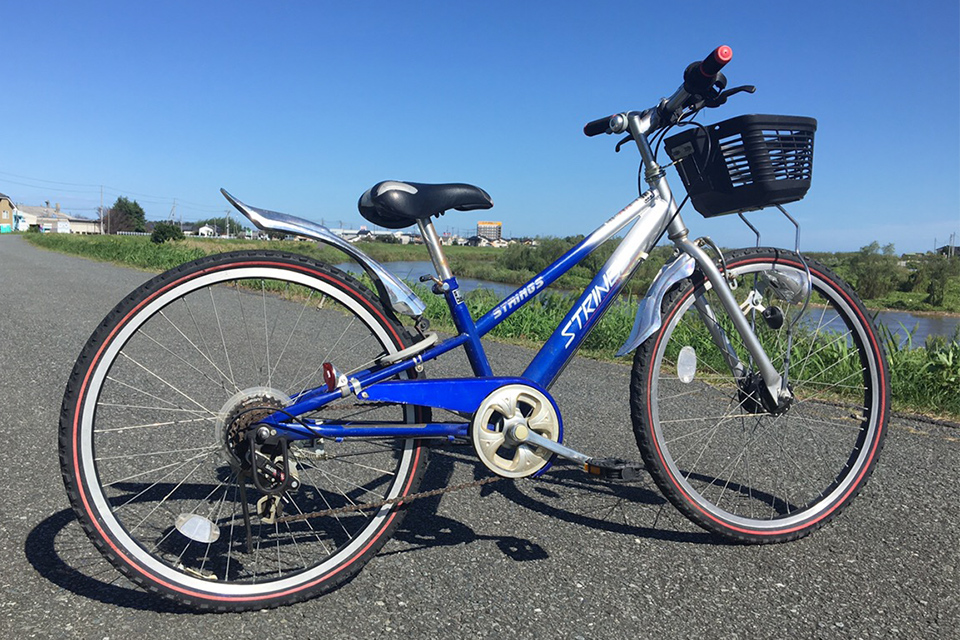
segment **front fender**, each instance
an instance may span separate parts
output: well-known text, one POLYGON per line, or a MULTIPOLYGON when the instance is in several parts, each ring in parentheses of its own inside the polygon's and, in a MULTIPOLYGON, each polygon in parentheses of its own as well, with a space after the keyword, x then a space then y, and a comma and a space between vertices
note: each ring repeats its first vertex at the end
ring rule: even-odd
POLYGON ((645 340, 656 332, 661 326, 661 309, 663 300, 668 291, 677 283, 689 277, 693 274, 696 264, 695 260, 687 254, 683 253, 662 267, 653 281, 646 295, 638 306, 636 318, 630 335, 624 344, 616 353, 618 357, 626 355, 636 350, 645 340))
POLYGON ((261 230, 287 233, 314 239, 339 249, 358 262, 374 282, 381 302, 395 313, 417 318, 424 313, 426 306, 410 288, 376 261, 364 253, 360 249, 336 235, 322 225, 286 214, 257 208, 242 203, 222 188, 221 192, 231 204, 261 230))

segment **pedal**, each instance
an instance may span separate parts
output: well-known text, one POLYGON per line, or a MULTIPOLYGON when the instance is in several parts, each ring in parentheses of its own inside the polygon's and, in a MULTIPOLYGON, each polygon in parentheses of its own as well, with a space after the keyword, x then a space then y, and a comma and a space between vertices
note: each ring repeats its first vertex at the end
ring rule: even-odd
POLYGON ((584 464, 584 470, 588 473, 606 480, 625 482, 638 481, 645 470, 644 464, 613 458, 593 458, 588 460, 584 464))

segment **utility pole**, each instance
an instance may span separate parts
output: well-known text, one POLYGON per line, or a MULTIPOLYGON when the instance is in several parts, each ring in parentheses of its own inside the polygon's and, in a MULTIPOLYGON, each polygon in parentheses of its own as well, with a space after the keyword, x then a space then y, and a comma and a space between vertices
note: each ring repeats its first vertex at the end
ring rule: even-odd
POLYGON ((102 236, 104 233, 104 220, 103 197, 103 187, 101 184, 100 191, 100 232, 102 236))

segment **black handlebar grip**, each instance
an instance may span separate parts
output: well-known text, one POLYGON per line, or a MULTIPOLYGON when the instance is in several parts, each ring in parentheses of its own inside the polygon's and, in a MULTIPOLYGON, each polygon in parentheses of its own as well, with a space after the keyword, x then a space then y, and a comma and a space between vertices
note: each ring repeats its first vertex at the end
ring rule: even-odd
POLYGON ((684 72, 683 88, 692 96, 698 96, 705 97, 710 93, 718 77, 722 77, 720 71, 732 58, 732 50, 729 46, 723 45, 714 50, 701 62, 692 62, 684 72))
POLYGON ((590 136, 590 137, 610 132, 610 122, 613 117, 612 115, 604 118, 597 119, 586 124, 583 129, 585 135, 590 136))
POLYGON ((725 65, 731 61, 733 54, 732 49, 726 45, 722 45, 709 54, 699 65, 700 72, 706 77, 710 78, 716 75, 725 65))

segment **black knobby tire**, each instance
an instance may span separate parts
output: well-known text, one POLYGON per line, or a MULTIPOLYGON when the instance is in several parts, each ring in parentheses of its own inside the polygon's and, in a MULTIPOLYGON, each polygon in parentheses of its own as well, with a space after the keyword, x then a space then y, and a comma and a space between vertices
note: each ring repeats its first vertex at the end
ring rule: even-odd
POLYGON ((727 273, 735 276, 737 286, 733 292, 739 304, 755 289, 763 293, 761 306, 778 310, 784 323, 763 320, 758 305, 746 312, 768 356, 782 376, 789 351, 788 385, 795 399, 785 412, 771 411, 755 400, 760 393, 748 383, 738 382, 706 328, 704 317, 694 302, 699 299, 707 301, 725 335, 751 374, 752 362, 714 293, 699 271, 670 291, 662 304, 662 327, 635 352, 631 386, 631 409, 636 438, 647 467, 661 490, 680 511, 703 528, 741 542, 760 543, 781 542, 805 536, 831 520, 860 492, 872 471, 883 443, 889 411, 889 375, 884 350, 866 310, 850 287, 817 262, 807 259, 813 287, 809 302, 802 295, 789 302, 774 294, 761 273, 792 276, 794 284, 806 282, 804 262, 794 253, 776 249, 747 249, 726 254, 727 273))
MULTIPOLYGON (((256 512, 261 495, 247 474, 241 473, 245 430, 301 392, 323 385, 322 363, 330 361, 343 373, 369 368, 379 355, 408 347, 412 339, 363 285, 346 274, 305 257, 258 250, 211 256, 175 268, 147 282, 115 307, 87 342, 70 377, 61 412, 60 458, 67 493, 84 529, 102 553, 134 583, 199 608, 217 610, 257 609, 303 600, 346 583, 384 545, 403 517, 403 506, 385 505, 368 511, 342 511, 344 507, 378 503, 417 492, 426 462, 426 447, 412 439, 346 439, 291 443, 289 456, 301 487, 285 493, 280 519, 256 512), (281 517, 328 512, 292 522, 281 517)), ((363 405, 345 398, 322 409, 317 416, 410 423, 424 418, 416 408, 363 405)))

